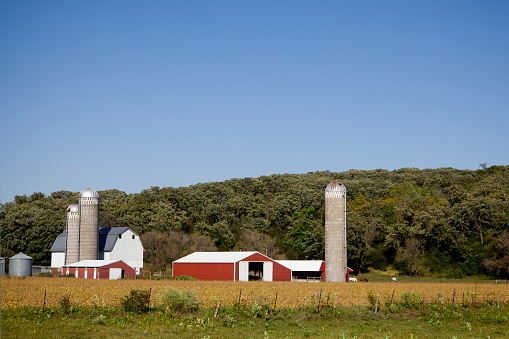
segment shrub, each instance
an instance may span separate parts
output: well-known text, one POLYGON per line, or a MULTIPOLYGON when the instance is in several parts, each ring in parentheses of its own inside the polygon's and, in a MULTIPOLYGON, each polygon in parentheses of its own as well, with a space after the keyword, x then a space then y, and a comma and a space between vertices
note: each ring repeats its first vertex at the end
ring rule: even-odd
POLYGON ((422 292, 418 293, 414 292, 409 293, 407 292, 403 292, 401 296, 401 300, 397 303, 399 307, 400 306, 404 308, 411 309, 419 309, 423 302, 423 294, 422 292))
POLYGON ((63 295, 59 302, 59 305, 62 310, 64 314, 67 314, 69 311, 71 307, 70 298, 70 294, 68 295, 63 295))
POLYGON ((187 280, 192 281, 197 280, 194 277, 185 275, 180 276, 173 279, 177 280, 187 280))
POLYGON ((122 306, 126 312, 132 312, 143 313, 149 311, 149 306, 151 290, 144 290, 132 289, 129 294, 122 298, 121 302, 122 306))
POLYGON ((189 291, 181 292, 172 287, 168 287, 165 291, 162 292, 160 297, 162 306, 167 312, 171 311, 180 312, 190 312, 198 310, 199 306, 199 302, 197 301, 196 297, 193 293, 189 291))

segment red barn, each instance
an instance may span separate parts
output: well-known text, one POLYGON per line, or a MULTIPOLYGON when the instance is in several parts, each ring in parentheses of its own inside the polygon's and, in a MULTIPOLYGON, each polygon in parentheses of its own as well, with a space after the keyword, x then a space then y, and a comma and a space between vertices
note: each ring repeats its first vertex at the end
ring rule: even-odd
POLYGON ((172 273, 173 277, 178 277, 184 275, 191 276, 199 280, 247 281, 253 280, 274 281, 292 281, 292 271, 288 268, 282 265, 268 257, 258 252, 196 252, 177 260, 172 263, 172 273))
POLYGON ((121 260, 84 260, 76 263, 63 266, 62 271, 63 274, 74 274, 76 278, 95 279, 108 279, 113 280, 123 278, 127 278, 136 279, 136 270, 121 260))

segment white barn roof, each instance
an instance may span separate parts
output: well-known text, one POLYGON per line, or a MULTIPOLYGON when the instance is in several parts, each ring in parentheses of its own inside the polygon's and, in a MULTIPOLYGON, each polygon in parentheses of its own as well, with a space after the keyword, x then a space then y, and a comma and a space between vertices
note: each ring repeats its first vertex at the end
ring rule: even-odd
POLYGON ((323 262, 322 260, 274 260, 278 263, 288 268, 293 271, 320 271, 320 268, 323 262))
POLYGON ((84 261, 77 262, 72 264, 64 265, 64 267, 101 267, 114 263, 121 261, 122 260, 82 260, 84 261))
MULTIPOLYGON (((234 263, 242 260, 254 254, 259 254, 265 257, 267 257, 256 251, 252 251, 250 252, 195 252, 177 260, 173 263, 234 263)), ((267 259, 272 260, 268 256, 267 259)))

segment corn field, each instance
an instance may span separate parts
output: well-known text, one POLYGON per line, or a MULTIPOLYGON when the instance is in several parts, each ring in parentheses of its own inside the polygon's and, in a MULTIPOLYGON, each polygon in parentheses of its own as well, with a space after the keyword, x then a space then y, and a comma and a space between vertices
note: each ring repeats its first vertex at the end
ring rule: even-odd
POLYGON ((59 277, 29 277, 25 278, 11 277, 1 277, 1 309, 30 306, 40 307, 45 306, 51 307, 58 306, 63 297, 70 297, 71 305, 104 307, 119 306, 122 298, 133 289, 151 290, 151 306, 157 306, 162 292, 170 286, 180 291, 189 291, 195 294, 202 307, 215 307, 220 299, 222 305, 252 305, 256 302, 260 305, 269 305, 276 308, 295 308, 307 306, 368 306, 374 295, 379 295, 379 305, 386 305, 390 302, 397 302, 405 292, 417 295, 426 303, 474 304, 479 303, 509 303, 509 285, 502 284, 430 283, 340 283, 272 282, 188 281, 166 280, 94 280, 59 277))

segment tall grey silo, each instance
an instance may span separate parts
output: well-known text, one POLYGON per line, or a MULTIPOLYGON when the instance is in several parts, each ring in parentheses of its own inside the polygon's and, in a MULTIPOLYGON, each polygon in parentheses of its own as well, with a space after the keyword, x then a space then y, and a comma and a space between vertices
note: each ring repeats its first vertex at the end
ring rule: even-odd
POLYGON ((80 234, 79 211, 79 204, 73 204, 68 207, 67 211, 66 226, 66 243, 65 260, 65 264, 72 264, 79 261, 79 248, 80 234))
POLYGON ((87 189, 80 192, 79 199, 79 261, 86 260, 98 260, 98 250, 99 228, 99 196, 97 192, 91 189, 87 189))
POLYGON ((336 181, 331 183, 326 187, 325 194, 325 280, 331 282, 345 282, 347 274, 346 223, 346 187, 341 183, 336 181))

